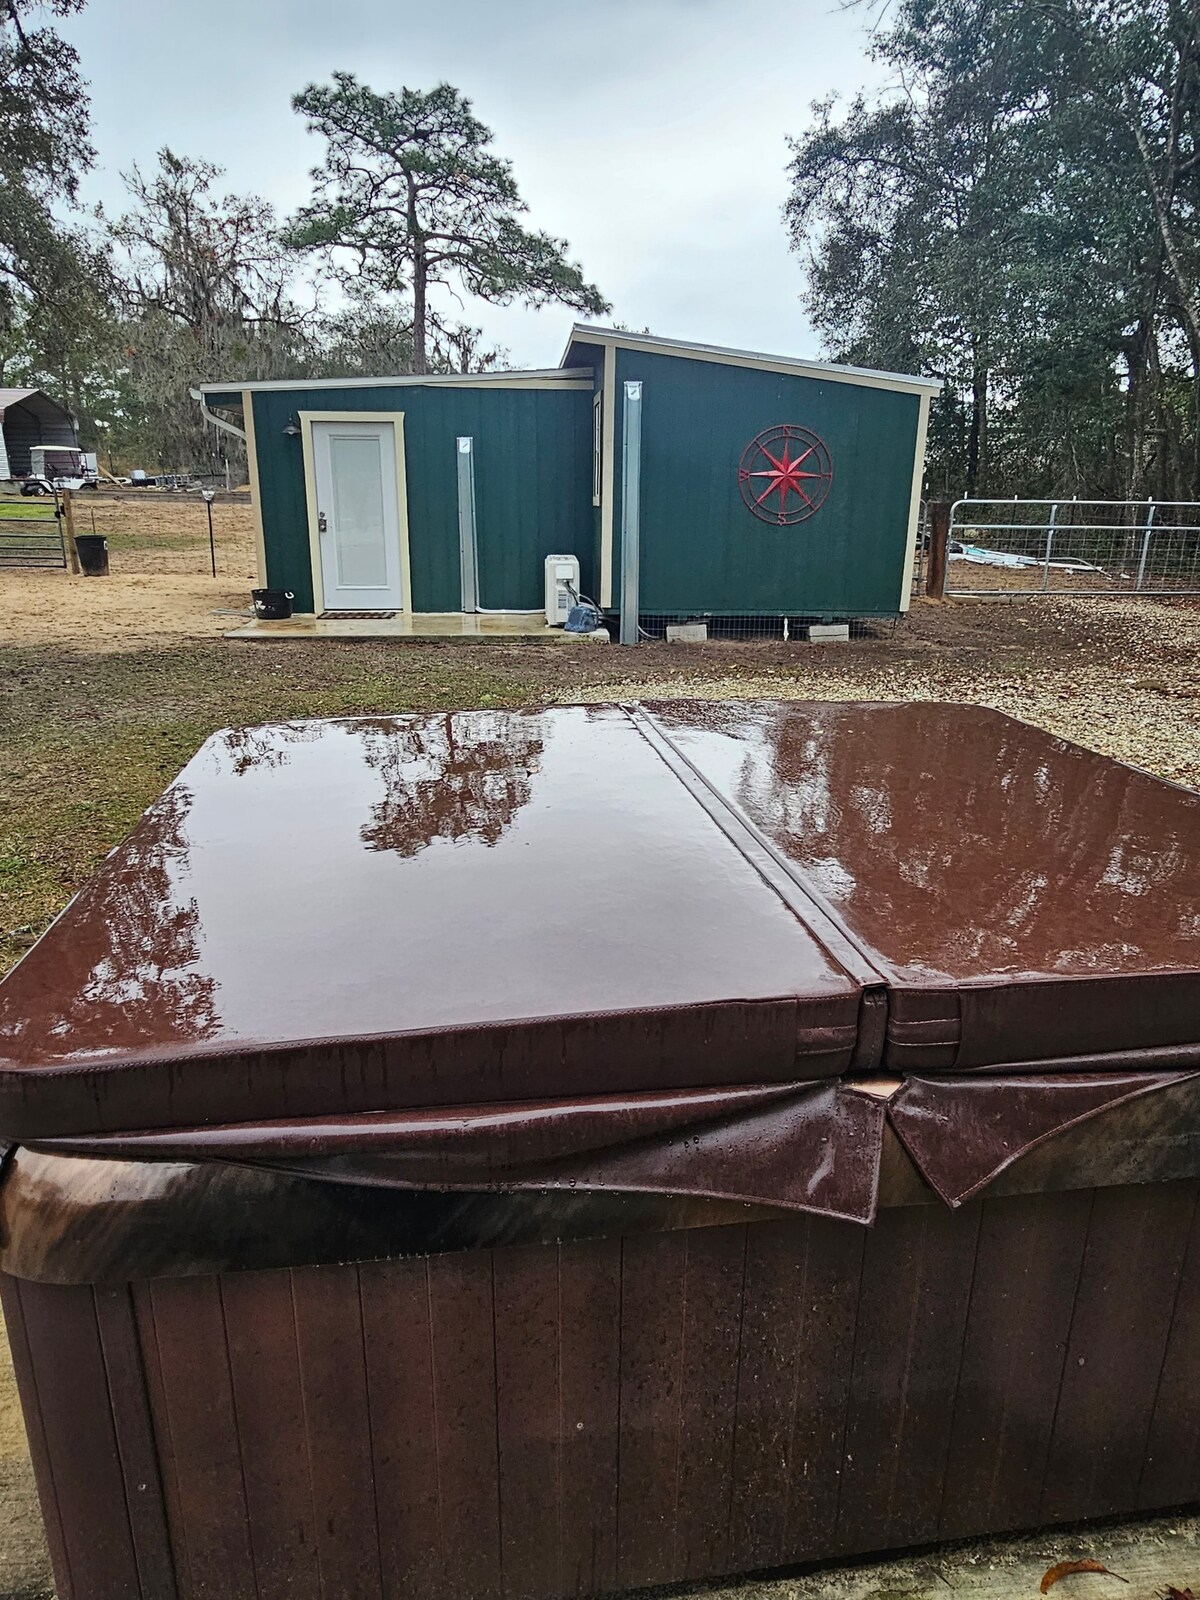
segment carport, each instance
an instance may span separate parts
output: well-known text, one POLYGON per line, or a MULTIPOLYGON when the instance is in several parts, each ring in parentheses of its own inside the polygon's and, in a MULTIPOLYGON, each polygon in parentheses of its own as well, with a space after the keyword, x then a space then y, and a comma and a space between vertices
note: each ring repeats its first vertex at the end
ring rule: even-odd
POLYGON ((64 407, 39 390, 27 388, 0 389, 0 480, 27 477, 31 470, 30 450, 39 445, 78 447, 78 433, 74 418, 64 407))

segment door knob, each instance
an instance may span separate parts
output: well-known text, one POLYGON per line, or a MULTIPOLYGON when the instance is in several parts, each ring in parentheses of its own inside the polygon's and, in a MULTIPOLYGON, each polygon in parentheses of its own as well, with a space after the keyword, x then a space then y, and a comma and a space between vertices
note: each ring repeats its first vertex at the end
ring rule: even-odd
POLYGON ((324 533, 327 531, 327 519, 325 513, 322 511, 318 513, 318 533, 324 533))

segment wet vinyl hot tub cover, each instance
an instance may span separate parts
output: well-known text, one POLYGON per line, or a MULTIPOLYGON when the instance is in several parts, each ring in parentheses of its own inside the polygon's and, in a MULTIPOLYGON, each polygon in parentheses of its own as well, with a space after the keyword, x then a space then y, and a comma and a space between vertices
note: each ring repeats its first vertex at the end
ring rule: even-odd
POLYGON ((214 735, 0 989, 0 1140, 55 1154, 155 1162, 233 1161, 356 1183, 417 1189, 575 1189, 713 1197, 871 1220, 885 1120, 941 1198, 958 1205, 1026 1150, 1128 1103, 1190 1081, 1200 1065, 1200 797, 979 707, 679 702, 288 724, 214 735))

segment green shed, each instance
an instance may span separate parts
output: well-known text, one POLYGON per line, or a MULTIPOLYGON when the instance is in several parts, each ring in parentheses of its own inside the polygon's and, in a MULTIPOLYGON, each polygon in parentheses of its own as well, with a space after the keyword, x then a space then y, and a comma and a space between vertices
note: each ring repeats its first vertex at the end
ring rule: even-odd
POLYGON ((540 613, 545 605, 547 556, 577 559, 580 590, 607 612, 651 617, 790 616, 841 618, 896 615, 908 609, 929 402, 939 385, 921 378, 655 338, 608 328, 576 325, 559 368, 544 371, 210 384, 193 391, 210 421, 246 437, 262 585, 292 590, 298 613, 393 612, 399 614, 540 613))

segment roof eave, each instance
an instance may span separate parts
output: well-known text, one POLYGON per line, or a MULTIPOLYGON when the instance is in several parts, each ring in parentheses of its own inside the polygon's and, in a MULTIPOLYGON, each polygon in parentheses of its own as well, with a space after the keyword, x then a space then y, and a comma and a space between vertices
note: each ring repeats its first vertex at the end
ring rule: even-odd
POLYGON ((577 323, 572 328, 560 365, 564 365, 573 343, 607 344, 694 359, 703 359, 812 377, 918 394, 941 392, 942 381, 914 375, 786 356, 631 333, 603 326, 577 323))
POLYGON ((565 386, 583 379, 582 369, 564 369, 560 366, 553 368, 480 373, 412 374, 346 378, 309 378, 278 380, 212 382, 201 384, 190 390, 191 397, 198 400, 205 394, 217 392, 252 392, 301 390, 406 387, 506 387, 526 381, 549 382, 565 386))

